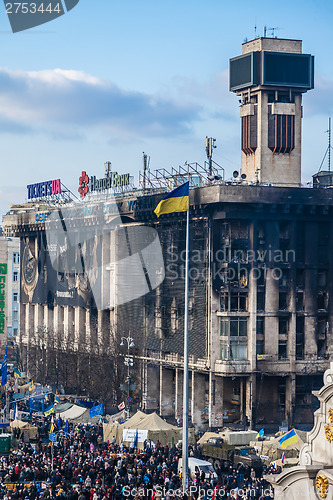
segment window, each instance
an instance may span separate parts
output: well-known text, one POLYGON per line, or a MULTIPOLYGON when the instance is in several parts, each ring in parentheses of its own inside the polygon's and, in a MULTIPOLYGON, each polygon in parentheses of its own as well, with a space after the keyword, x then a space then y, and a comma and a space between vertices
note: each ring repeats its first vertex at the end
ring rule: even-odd
POLYGON ((18 316, 18 311, 16 310, 15 309, 12 313, 12 317, 13 321, 17 321, 19 319, 18 316))
POLYGON ((15 252, 13 254, 13 264, 19 264, 19 253, 15 252))
POLYGON ((258 290, 257 293, 257 311, 259 311, 261 312, 265 310, 265 291, 258 290))
POLYGON ((230 311, 236 311, 234 312, 243 311, 247 311, 247 295, 244 293, 231 293, 230 296, 230 311))
POLYGON ((264 335, 264 317, 257 317, 256 324, 256 331, 257 335, 264 335))
POLYGON ((258 339, 256 341, 256 354, 263 355, 264 353, 264 340, 258 339))
POLYGON ((279 334, 282 335, 287 335, 288 333, 288 324, 289 322, 287 318, 279 318, 279 334))
POLYGON ((297 269, 296 272, 296 287, 302 289, 304 288, 304 269, 297 269))
POLYGON ((18 294, 19 296, 18 292, 13 292, 13 302, 18 302, 18 294))
POLYGON ((270 114, 268 121, 268 146, 272 151, 274 153, 290 153, 292 149, 294 149, 294 115, 276 115, 270 114))
POLYGON ((300 360, 304 359, 304 333, 296 333, 296 360, 300 360))
POLYGON ((327 274, 325 270, 318 270, 318 287, 322 288, 325 287, 326 287, 327 280, 326 279, 327 274))
POLYGON ((287 341, 283 340, 280 340, 278 346, 278 356, 279 360, 283 360, 287 359, 287 341))
POLYGON ((319 292, 317 298, 317 306, 318 310, 325 310, 327 309, 328 301, 328 294, 325 292, 319 292))
POLYGON ((15 337, 18 333, 18 328, 14 328, 13 330, 13 334, 15 337))
POLYGON ((297 292, 296 295, 296 310, 299 311, 303 311, 304 309, 304 300, 303 292, 297 292))
POLYGON ((257 113, 256 115, 257 110, 255 105, 253 115, 243 116, 241 119, 241 145, 243 153, 247 155, 253 154, 257 147, 257 113))
POLYGON ((280 292, 279 295, 279 309, 280 311, 287 310, 288 308, 287 301, 288 297, 286 292, 280 292))
POLYGON ((14 271, 13 274, 13 282, 18 282, 18 271, 14 271))
POLYGON ((243 292, 222 292, 220 296, 220 301, 221 311, 243 312, 247 311, 247 294, 243 292))
POLYGON ((234 317, 236 318, 221 318, 221 327, 220 331, 221 337, 221 359, 226 360, 243 360, 247 359, 247 318, 234 317))

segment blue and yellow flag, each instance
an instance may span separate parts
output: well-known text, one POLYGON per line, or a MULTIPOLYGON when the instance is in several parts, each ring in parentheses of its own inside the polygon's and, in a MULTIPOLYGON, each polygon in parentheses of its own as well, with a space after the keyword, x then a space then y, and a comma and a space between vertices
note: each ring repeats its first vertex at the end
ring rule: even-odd
POLYGON ((171 213, 188 211, 189 207, 189 182, 188 182, 178 187, 165 196, 158 204, 154 211, 158 218, 162 214, 166 214, 171 213))
POLYGON ((17 369, 19 368, 14 368, 14 369, 13 373, 15 378, 20 378, 21 376, 21 372, 17 369))
POLYGON ((258 433, 256 438, 258 439, 258 438, 263 436, 264 434, 264 428, 262 428, 258 433))
POLYGON ((47 416, 54 412, 54 406, 52 405, 48 407, 44 412, 44 416, 47 416))
POLYGON ((1 366, 2 373, 1 378, 1 386, 5 386, 7 383, 7 345, 6 348, 3 360, 1 366))
POLYGON ((35 390, 35 385, 33 380, 32 379, 28 387, 29 391, 32 392, 35 390))
POLYGON ((281 438, 278 441, 281 447, 284 448, 288 446, 297 442, 298 440, 298 438, 294 429, 293 429, 290 431, 281 438))
POLYGON ((56 395, 54 398, 54 403, 59 404, 60 402, 60 397, 56 395))

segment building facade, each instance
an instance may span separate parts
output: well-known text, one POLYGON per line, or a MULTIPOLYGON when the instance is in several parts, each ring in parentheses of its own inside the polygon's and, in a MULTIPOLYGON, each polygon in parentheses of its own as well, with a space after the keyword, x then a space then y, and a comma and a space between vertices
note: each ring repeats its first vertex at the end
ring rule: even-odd
POLYGON ((19 238, 11 238, 2 236, 0 239, 0 256, 1 294, 1 304, 0 347, 3 352, 8 340, 14 340, 19 332, 19 312, 20 290, 20 242, 19 238))
MULTIPOLYGON (((89 175, 82 171, 79 191, 84 202, 63 204, 35 202, 22 207, 13 206, 4 219, 4 226, 21 239, 21 331, 24 369, 31 374, 51 349, 71 353, 83 351, 106 357, 127 335, 134 339, 135 347, 131 353, 133 379, 126 380, 142 407, 178 419, 182 418, 185 243, 186 214, 170 214, 155 218, 154 209, 164 194, 174 186, 190 179, 190 262, 189 325, 190 417, 194 425, 215 427, 232 424, 259 426, 282 424, 294 425, 311 424, 316 403, 311 393, 320 387, 322 375, 329 365, 332 347, 332 272, 333 197, 329 188, 300 188, 301 144, 301 94, 313 87, 313 56, 302 54, 300 41, 262 38, 244 44, 242 56, 232 59, 230 65, 230 89, 241 97, 242 177, 227 183, 217 175, 200 175, 197 168, 181 168, 177 174, 164 175, 164 188, 151 189, 146 178, 142 190, 113 192, 107 189, 107 179, 94 180, 94 189, 98 194, 85 197, 89 189, 89 175), (31 356, 31 345, 43 349, 43 355, 31 356)), ((88 367, 77 358, 74 371, 77 381, 88 367)), ((115 377, 119 366, 119 357, 114 359, 115 377)), ((126 397, 115 389, 114 398, 126 397)), ((46 358, 41 372, 49 370, 46 358)))

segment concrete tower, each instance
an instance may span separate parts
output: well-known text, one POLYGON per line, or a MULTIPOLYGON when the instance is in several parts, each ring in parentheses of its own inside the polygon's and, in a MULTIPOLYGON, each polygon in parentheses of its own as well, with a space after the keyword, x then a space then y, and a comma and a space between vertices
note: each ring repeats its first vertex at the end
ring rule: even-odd
POLYGON ((234 58, 230 59, 230 90, 236 93, 240 98, 241 136, 241 173, 246 175, 246 182, 265 183, 280 186, 299 186, 301 182, 301 131, 302 109, 302 94, 313 88, 314 62, 314 57, 308 54, 302 54, 302 42, 298 40, 292 40, 263 37, 242 44, 242 55, 234 58))

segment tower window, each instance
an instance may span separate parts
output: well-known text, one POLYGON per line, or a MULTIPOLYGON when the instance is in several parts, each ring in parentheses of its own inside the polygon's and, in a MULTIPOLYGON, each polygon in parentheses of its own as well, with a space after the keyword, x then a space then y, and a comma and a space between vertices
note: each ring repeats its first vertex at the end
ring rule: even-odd
POLYGON ((268 118, 268 146, 272 151, 274 153, 290 153, 294 148, 294 115, 274 115, 270 114, 268 118))
POLYGON ((257 147, 257 121, 256 106, 254 115, 243 116, 241 120, 242 135, 242 151, 247 155, 253 154, 257 147))

